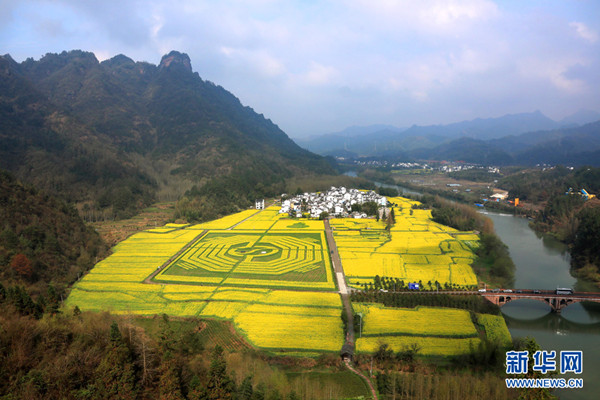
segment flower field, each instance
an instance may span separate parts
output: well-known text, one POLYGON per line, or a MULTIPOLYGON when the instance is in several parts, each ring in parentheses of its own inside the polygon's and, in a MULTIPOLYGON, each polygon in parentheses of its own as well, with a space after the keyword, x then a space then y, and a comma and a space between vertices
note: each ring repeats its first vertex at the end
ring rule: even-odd
POLYGON ((410 346, 417 345, 420 349, 418 354, 429 355, 455 355, 467 353, 470 349, 470 345, 477 346, 480 340, 476 328, 472 322, 468 311, 455 309, 441 308, 419 307, 413 309, 389 308, 376 304, 359 303, 353 305, 356 313, 361 313, 363 322, 362 337, 357 339, 356 347, 359 352, 375 352, 381 344, 388 344, 390 348, 396 352, 406 349, 410 346))
POLYGON ((408 349, 415 344, 419 349, 418 354, 427 356, 436 355, 450 356, 464 354, 468 353, 472 347, 477 348, 480 338, 453 338, 402 336, 387 336, 385 337, 363 337, 356 340, 356 350, 359 352, 367 352, 372 353, 377 351, 382 344, 388 344, 389 348, 396 352, 408 349))
POLYGON ((260 212, 249 210, 214 221, 191 226, 172 224, 138 233, 114 247, 112 255, 99 263, 81 280, 74 286, 66 302, 67 307, 79 306, 83 310, 150 315, 165 313, 177 316, 196 316, 230 320, 241 334, 255 346, 278 352, 285 350, 291 354, 301 355, 306 354, 314 355, 324 351, 340 351, 344 338, 340 316, 342 309, 341 300, 335 285, 322 222, 282 219, 277 209, 269 208, 260 212), (144 283, 149 276, 168 261, 169 265, 161 270, 153 283, 144 283), (188 244, 188 248, 175 259, 170 259, 188 244), (280 290, 290 288, 296 291, 280 290))
MULTIPOLYGON (((113 254, 99 263, 74 286, 66 302, 67 307, 78 306, 83 310, 150 315, 165 313, 172 315, 229 320, 251 345, 276 353, 299 355, 315 355, 321 352, 338 352, 344 341, 341 317, 342 305, 333 274, 323 221, 287 218, 279 213, 275 206, 261 211, 248 210, 213 221, 195 225, 170 224, 135 234, 113 248, 113 254)), ((470 265, 478 239, 472 232, 460 232, 432 222, 428 211, 410 209, 415 202, 394 197, 396 224, 388 232, 384 223, 371 219, 334 219, 330 221, 347 280, 358 287, 358 281, 370 281, 377 275, 409 281, 435 281, 459 285, 477 284, 470 265)), ((429 308, 407 309, 390 309, 370 304, 355 304, 355 311, 363 313, 365 325, 362 338, 357 341, 358 351, 375 351, 383 340, 397 351, 415 342, 422 347, 420 354, 452 355, 467 352, 470 344, 478 341, 477 332, 467 313, 461 310, 429 308)), ((479 315, 479 326, 491 336, 506 339, 502 321, 479 315)))
POLYGON ((336 290, 323 232, 298 231, 291 229, 275 232, 259 229, 251 230, 211 231, 198 240, 154 278, 154 282, 171 283, 222 284, 233 286, 304 289, 336 290))
POLYGON ((477 331, 472 322, 468 311, 456 309, 442 308, 419 307, 412 309, 390 308, 377 304, 358 303, 353 306, 356 313, 362 313, 364 325, 362 332, 364 336, 406 335, 421 336, 471 337, 477 336, 477 331))
POLYGON ((470 265, 474 257, 472 249, 477 246, 478 236, 470 232, 460 232, 432 221, 430 211, 410 208, 417 202, 401 198, 389 198, 393 205, 396 222, 387 233, 385 221, 345 219, 335 219, 331 221, 337 246, 347 278, 352 286, 359 287, 360 283, 371 282, 376 275, 399 279, 405 282, 438 282, 442 286, 449 285, 468 286, 477 284, 477 280, 470 265))
POLYGON ((501 316, 485 314, 478 314, 477 319, 478 323, 482 325, 485 329, 486 335, 491 341, 496 341, 504 346, 510 346, 512 342, 511 336, 509 331, 504 320, 501 316))

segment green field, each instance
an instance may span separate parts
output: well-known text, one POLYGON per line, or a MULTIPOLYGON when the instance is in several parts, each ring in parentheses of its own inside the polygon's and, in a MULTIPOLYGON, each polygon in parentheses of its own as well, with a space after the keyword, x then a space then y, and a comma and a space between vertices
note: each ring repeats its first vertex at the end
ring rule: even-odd
POLYGON ((230 286, 269 287, 280 287, 296 289, 309 289, 335 290, 326 244, 323 232, 299 232, 292 230, 271 232, 254 230, 218 231, 212 230, 199 239, 155 277, 153 281, 161 283, 214 284, 230 286))

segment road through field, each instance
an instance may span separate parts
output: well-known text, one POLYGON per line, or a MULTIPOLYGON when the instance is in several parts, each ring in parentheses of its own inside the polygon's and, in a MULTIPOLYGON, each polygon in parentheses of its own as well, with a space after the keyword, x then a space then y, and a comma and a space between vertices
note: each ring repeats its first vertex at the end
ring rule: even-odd
MULTIPOLYGON (((343 305, 347 318, 347 326, 345 346, 349 345, 354 353, 355 343, 354 326, 353 322, 354 318, 350 300, 348 287, 346 283, 345 276, 341 261, 333 235, 328 219, 327 218, 324 222, 326 237, 330 253, 331 260, 337 279, 339 288, 339 292, 341 296, 343 305)), ((366 381, 372 394, 374 400, 378 400, 377 393, 371 381, 361 373, 352 367, 350 360, 346 359, 345 364, 349 370, 356 374, 366 381)))
POLYGON ((355 343, 353 319, 353 314, 349 295, 349 291, 346 283, 345 276, 337 248, 328 219, 324 221, 326 237, 330 253, 331 260, 337 279, 339 288, 339 292, 341 296, 343 305, 347 318, 347 323, 346 344, 350 344, 354 350, 355 343))

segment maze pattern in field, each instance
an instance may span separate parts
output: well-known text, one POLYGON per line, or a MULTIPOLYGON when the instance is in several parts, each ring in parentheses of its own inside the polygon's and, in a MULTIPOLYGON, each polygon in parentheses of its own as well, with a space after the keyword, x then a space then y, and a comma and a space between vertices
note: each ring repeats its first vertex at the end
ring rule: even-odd
POLYGON ((294 282, 305 283, 310 282, 334 289, 327 255, 322 232, 299 232, 271 233, 252 231, 212 231, 201 238, 157 276, 155 280, 159 282, 174 282, 172 281, 207 283, 236 284, 242 279, 255 286, 269 286, 276 281, 283 281, 288 288, 294 282))

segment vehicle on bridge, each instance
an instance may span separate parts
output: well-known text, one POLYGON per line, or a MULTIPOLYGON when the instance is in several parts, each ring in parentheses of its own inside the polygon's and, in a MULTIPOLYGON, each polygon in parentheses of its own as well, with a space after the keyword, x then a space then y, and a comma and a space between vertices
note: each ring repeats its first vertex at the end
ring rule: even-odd
POLYGON ((556 288, 556 292, 554 292, 558 295, 572 295, 573 293, 573 289, 569 288, 556 288))

